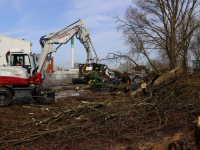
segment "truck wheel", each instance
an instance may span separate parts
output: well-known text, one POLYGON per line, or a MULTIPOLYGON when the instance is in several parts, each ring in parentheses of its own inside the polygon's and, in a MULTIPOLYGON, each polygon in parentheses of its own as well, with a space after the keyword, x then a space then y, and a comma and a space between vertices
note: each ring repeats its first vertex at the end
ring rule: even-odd
POLYGON ((37 87, 35 94, 34 95, 35 97, 34 98, 36 101, 37 102, 44 104, 50 104, 55 98, 54 92, 52 93, 45 94, 41 94, 41 92, 48 91, 52 91, 52 88, 51 88, 47 86, 42 86, 38 88, 37 87))
POLYGON ((13 99, 13 94, 9 89, 4 87, 0 87, 0 106, 8 106, 13 99))

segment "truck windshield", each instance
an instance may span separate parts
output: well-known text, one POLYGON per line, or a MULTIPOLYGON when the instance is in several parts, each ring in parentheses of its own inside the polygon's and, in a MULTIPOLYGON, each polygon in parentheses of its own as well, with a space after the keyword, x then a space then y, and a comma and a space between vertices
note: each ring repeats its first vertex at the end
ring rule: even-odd
POLYGON ((34 56, 31 55, 30 58, 33 71, 36 67, 35 63, 34 56))
POLYGON ((12 54, 11 57, 10 65, 13 66, 23 66, 21 65, 26 66, 30 66, 30 62, 29 55, 25 54, 12 54))

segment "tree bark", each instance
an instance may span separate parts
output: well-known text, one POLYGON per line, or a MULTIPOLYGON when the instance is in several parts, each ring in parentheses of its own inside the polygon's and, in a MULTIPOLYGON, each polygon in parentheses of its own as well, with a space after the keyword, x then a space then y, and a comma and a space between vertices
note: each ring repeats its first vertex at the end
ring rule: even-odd
POLYGON ((183 69, 179 67, 177 67, 168 72, 158 77, 155 81, 152 86, 153 88, 157 88, 162 87, 162 86, 167 84, 171 82, 173 80, 177 78, 179 78, 177 77, 181 74, 183 74, 183 69))

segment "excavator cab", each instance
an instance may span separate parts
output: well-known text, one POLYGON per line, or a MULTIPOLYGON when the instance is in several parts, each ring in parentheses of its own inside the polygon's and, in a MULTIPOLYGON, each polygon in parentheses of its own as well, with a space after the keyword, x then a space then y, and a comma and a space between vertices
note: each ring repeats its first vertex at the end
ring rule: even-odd
POLYGON ((31 76, 32 76, 32 70, 35 70, 36 66, 35 64, 35 60, 33 55, 30 55, 22 52, 25 52, 21 49, 13 49, 15 50, 10 50, 7 55, 7 60, 11 59, 10 60, 10 66, 21 66, 23 68, 27 69, 27 73, 31 76))
POLYGON ((10 66, 21 66, 25 68, 31 66, 29 56, 28 54, 11 54, 11 61, 9 62, 11 62, 10 66))

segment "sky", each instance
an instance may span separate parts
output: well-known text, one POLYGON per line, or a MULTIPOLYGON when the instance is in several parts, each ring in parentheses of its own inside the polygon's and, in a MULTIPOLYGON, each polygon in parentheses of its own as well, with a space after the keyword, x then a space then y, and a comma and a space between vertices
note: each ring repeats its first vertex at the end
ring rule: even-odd
MULTIPOLYGON (((92 41, 99 59, 105 59, 108 53, 114 53, 118 51, 124 52, 126 49, 124 42, 122 38, 122 33, 116 30, 117 25, 112 17, 112 15, 116 13, 119 17, 123 19, 126 10, 129 5, 131 5, 131 0, 39 0, 11 0, 7 1, 3 0, 0 0, 0 16, 1 20, 0 27, 0 34, 11 37, 21 39, 32 42, 32 53, 41 53, 41 47, 39 41, 40 37, 57 31, 64 27, 69 25, 75 22, 79 19, 83 20, 89 30, 92 41)), ((58 66, 67 69, 71 67, 71 43, 70 40, 67 44, 63 45, 54 53, 52 55, 54 58, 54 66, 58 66)), ((85 50, 82 44, 80 44, 79 40, 75 38, 74 42, 74 62, 85 63, 87 55, 85 50)), ((118 65, 114 62, 103 61, 100 63, 105 63, 112 69, 116 69, 118 65)), ((95 56, 94 52, 92 56, 95 56)))

